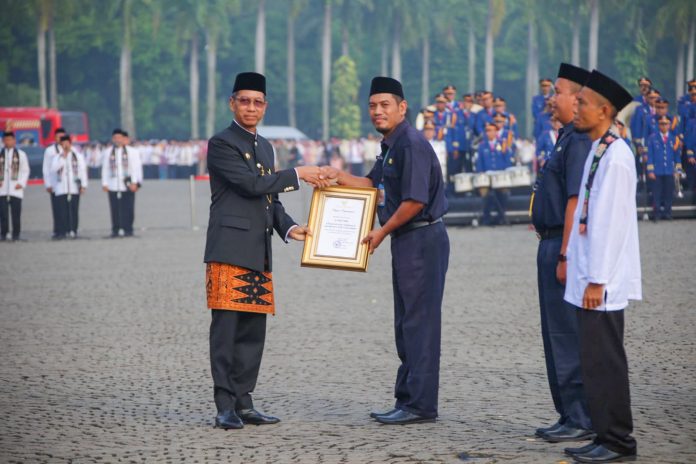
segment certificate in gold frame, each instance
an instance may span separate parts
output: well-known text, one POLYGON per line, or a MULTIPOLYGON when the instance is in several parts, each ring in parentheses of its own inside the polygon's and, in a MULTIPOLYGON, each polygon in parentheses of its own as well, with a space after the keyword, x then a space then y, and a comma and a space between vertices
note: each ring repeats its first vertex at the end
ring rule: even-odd
POLYGON ((300 266, 366 272, 369 259, 369 247, 360 241, 372 230, 378 198, 378 190, 374 188, 350 187, 335 186, 314 190, 311 202, 308 224, 314 235, 306 237, 300 266))

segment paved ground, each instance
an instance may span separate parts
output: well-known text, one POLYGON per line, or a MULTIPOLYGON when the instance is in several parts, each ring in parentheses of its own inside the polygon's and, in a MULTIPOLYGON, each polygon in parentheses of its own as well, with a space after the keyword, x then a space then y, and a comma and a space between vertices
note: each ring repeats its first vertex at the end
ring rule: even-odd
MULTIPOLYGON (((196 185, 199 231, 190 230, 188 184, 184 181, 149 183, 137 198, 138 239, 106 240, 108 221, 106 196, 92 187, 82 203, 82 228, 89 239, 56 243, 48 241, 48 199, 39 187, 30 187, 25 202, 25 242, 0 245, 0 462, 213 462, 252 463, 456 463, 458 453, 467 452, 472 463, 561 463, 563 447, 531 439, 533 428, 555 420, 545 378, 539 327, 534 260, 536 240, 525 226, 491 229, 450 229, 452 255, 444 308, 440 420, 434 424, 389 428, 368 420, 368 411, 392 405, 391 392, 397 361, 393 344, 388 242, 377 252, 367 274, 300 269, 300 244, 275 244, 278 315, 269 321, 267 347, 255 399, 262 410, 282 416, 281 425, 225 432, 211 428, 214 409, 208 361, 207 333, 210 316, 204 306, 202 254, 208 196, 206 184, 196 185)), ((645 301, 632 306, 627 318, 627 349, 630 362, 635 423, 642 463, 696 463, 696 293, 693 278, 696 259, 696 222, 681 222, 641 225, 645 301)), ((306 217, 309 190, 281 197, 298 218, 306 217)))

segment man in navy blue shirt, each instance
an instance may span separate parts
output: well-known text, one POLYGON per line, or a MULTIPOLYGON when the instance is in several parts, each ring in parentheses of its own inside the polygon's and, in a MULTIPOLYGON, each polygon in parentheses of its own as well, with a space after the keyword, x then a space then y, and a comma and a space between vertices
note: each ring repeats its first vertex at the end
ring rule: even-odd
POLYGON ((381 227, 370 232, 363 242, 368 244, 371 254, 389 234, 391 241, 396 347, 401 363, 397 373, 395 389, 396 406, 386 413, 371 413, 371 417, 384 424, 402 424, 435 421, 437 414, 441 329, 441 307, 449 255, 449 240, 442 218, 447 211, 447 203, 440 165, 430 144, 423 135, 409 124, 405 117, 408 106, 400 82, 388 77, 374 77, 370 91, 369 112, 373 125, 384 137, 381 144, 382 151, 368 177, 357 177, 330 167, 321 168, 325 177, 337 180, 339 185, 358 187, 375 187, 380 189, 379 220, 381 227))
POLYGON ((565 255, 581 184, 584 164, 591 147, 591 140, 584 134, 576 132, 573 127, 574 108, 577 94, 590 73, 585 70, 562 62, 555 85, 555 93, 551 100, 553 115, 563 124, 555 145, 537 178, 532 199, 532 221, 540 240, 537 254, 538 284, 540 304, 542 337, 549 384, 554 405, 559 417, 555 425, 537 429, 536 434, 547 441, 558 442, 585 440, 593 437, 581 375, 578 330, 576 316, 564 300, 566 271, 565 255))

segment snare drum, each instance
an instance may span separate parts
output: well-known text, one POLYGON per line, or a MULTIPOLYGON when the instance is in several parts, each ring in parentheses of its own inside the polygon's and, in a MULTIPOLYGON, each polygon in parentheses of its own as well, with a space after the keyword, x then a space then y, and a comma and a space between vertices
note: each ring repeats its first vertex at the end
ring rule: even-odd
POLYGON ((512 187, 512 179, 510 173, 506 171, 491 171, 490 174, 491 181, 491 185, 493 189, 504 189, 512 187))
POLYGON ((512 187, 527 187, 532 185, 532 179, 530 170, 524 166, 516 166, 505 169, 510 174, 512 187))
POLYGON ((457 193, 464 193, 473 191, 473 179, 474 175, 470 173, 460 173, 453 176, 454 178, 454 191, 457 193))
POLYGON ((484 173, 478 173, 473 175, 473 181, 472 179, 473 187, 478 188, 486 188, 491 186, 491 180, 488 174, 484 173))

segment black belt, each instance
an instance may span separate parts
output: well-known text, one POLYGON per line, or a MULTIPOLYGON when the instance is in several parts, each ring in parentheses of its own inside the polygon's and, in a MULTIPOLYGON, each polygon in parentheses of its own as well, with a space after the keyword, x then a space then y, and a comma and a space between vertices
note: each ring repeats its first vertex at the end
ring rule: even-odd
POLYGON ((541 231, 537 231, 537 236, 540 240, 544 240, 556 238, 563 236, 564 228, 562 227, 557 227, 555 228, 548 229, 541 231))
POLYGON ((406 233, 420 228, 425 227, 442 222, 442 218, 439 218, 431 222, 427 221, 415 221, 407 224, 401 227, 390 234, 392 238, 396 238, 406 233))

